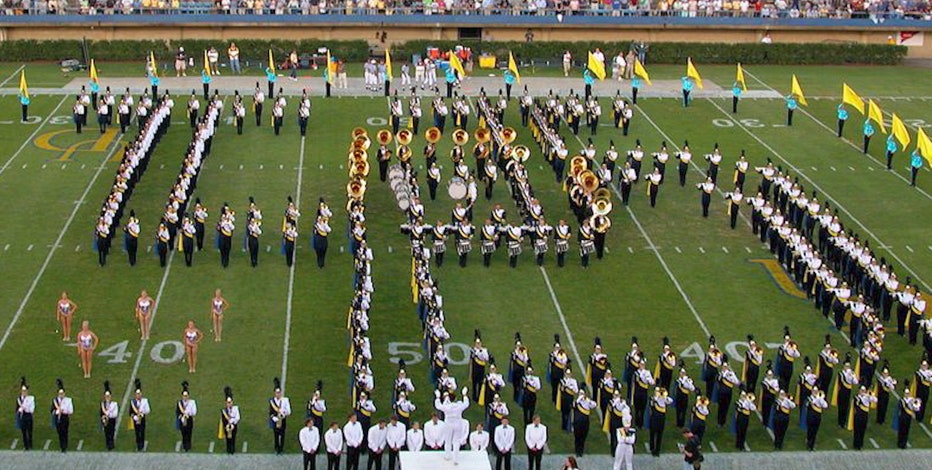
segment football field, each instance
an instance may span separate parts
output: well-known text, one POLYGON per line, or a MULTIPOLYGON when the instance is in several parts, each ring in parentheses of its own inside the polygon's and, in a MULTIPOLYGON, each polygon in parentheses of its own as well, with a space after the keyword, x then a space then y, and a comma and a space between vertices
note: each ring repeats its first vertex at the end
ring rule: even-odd
MULTIPOLYGON (((74 96, 53 92, 71 81, 48 65, 26 67, 36 93, 24 124, 16 95, 0 95, 0 236, 0 390, 11 407, 24 374, 37 398, 36 447, 58 444, 45 416, 60 377, 77 408, 71 424, 72 448, 104 450, 98 416, 103 380, 109 380, 123 412, 136 377, 153 405, 147 433, 151 451, 174 452, 181 437, 174 425, 174 404, 186 379, 199 406, 193 451, 223 452, 216 433, 225 386, 230 386, 243 415, 237 442, 246 453, 272 453, 266 414, 274 376, 282 378, 297 419, 290 419, 288 449, 294 451, 304 405, 321 379, 328 410, 324 421, 343 421, 351 409, 347 313, 353 294, 353 262, 346 237, 346 154, 352 128, 365 127, 371 137, 387 126, 388 106, 384 96, 315 97, 306 139, 299 137, 295 116, 298 97, 290 98, 282 135, 275 136, 267 118, 258 128, 249 110, 243 136, 232 125, 230 95, 195 193, 211 211, 206 245, 189 268, 177 252, 162 269, 152 246, 162 209, 192 136, 185 117, 186 90, 177 90, 171 128, 159 144, 129 203, 142 223, 140 263, 130 268, 117 240, 106 267, 99 267, 91 244, 96 216, 113 180, 125 138, 116 129, 100 135, 93 126, 76 135, 70 114, 74 96), (54 305, 63 290, 79 305, 74 330, 85 318, 100 338, 91 379, 84 379, 74 346, 61 341, 54 305), (280 251, 280 218, 291 195, 303 213, 295 265, 289 270, 280 251), (326 267, 318 269, 310 240, 318 198, 325 198, 334 212, 326 267), (224 202, 239 213, 230 267, 221 268, 212 229, 224 202), (251 267, 242 242, 248 198, 253 196, 265 216, 258 267, 251 267), (196 374, 188 374, 183 356, 182 331, 191 319, 205 332, 196 374), (151 339, 142 341, 133 315, 135 300, 144 288, 156 300, 151 339), (221 343, 211 341, 209 303, 218 287, 230 303, 221 343)), ((461 386, 468 383, 468 363, 474 328, 504 369, 519 331, 539 374, 543 375, 555 334, 559 334, 574 363, 587 363, 595 337, 600 337, 617 376, 635 335, 653 369, 665 336, 699 385, 702 357, 711 334, 736 366, 743 360, 747 334, 753 334, 773 360, 787 325, 803 353, 815 362, 827 333, 844 356, 846 338, 815 310, 751 231, 747 205, 734 230, 729 227, 724 200, 716 193, 709 218, 702 218, 696 184, 705 179, 704 155, 717 143, 724 153, 719 189, 727 191, 736 158, 743 149, 753 168, 772 160, 838 210, 841 221, 895 267, 902 283, 908 275, 925 294, 932 282, 932 173, 922 168, 916 188, 909 187, 909 152, 897 152, 892 172, 885 169, 885 134, 874 135, 868 156, 860 152, 863 116, 852 110, 843 139, 835 137, 835 112, 844 82, 909 124, 915 147, 915 129, 932 130, 932 82, 926 69, 907 67, 747 67, 748 88, 774 97, 742 99, 737 115, 731 113, 732 66, 701 67, 707 88, 722 87, 723 95, 700 95, 685 109, 679 99, 651 96, 651 87, 641 89, 629 137, 611 125, 611 85, 601 84, 603 120, 594 141, 599 162, 611 139, 622 155, 639 139, 648 155, 665 142, 672 153, 687 142, 695 157, 685 188, 678 185, 672 158, 655 208, 650 208, 643 181, 634 188, 627 208, 615 192, 606 255, 583 270, 574 240, 564 268, 557 267, 552 248, 539 268, 528 245, 513 270, 501 248, 486 269, 476 248, 464 269, 458 266, 450 243, 444 267, 431 267, 443 293, 452 373, 461 386), (797 74, 809 101, 787 127, 785 100, 792 73, 797 74)), ((387 184, 379 181, 373 148, 366 197, 367 230, 375 289, 369 317, 378 418, 391 415, 391 384, 403 359, 415 386, 416 420, 429 419, 433 399, 420 322, 412 302, 410 241, 398 228, 406 219, 387 184)), ((528 176, 551 224, 564 217, 576 229, 565 194, 519 118, 517 101, 511 101, 504 122, 518 131, 517 143, 532 148, 528 176)), ((889 323, 883 355, 900 384, 918 367, 922 346, 910 346, 889 323)), ((452 144, 449 129, 437 147, 444 180, 433 202, 421 177, 427 222, 449 219, 453 203, 446 191, 452 144)), ((551 431, 550 448, 556 453, 572 453, 573 435, 559 431, 560 417, 544 385, 537 408, 551 431)), ((851 447, 851 433, 836 426, 833 406, 824 419, 817 448, 839 450, 851 447)), ((511 222, 519 219, 505 183, 500 180, 490 201, 480 196, 473 213, 478 227, 495 203, 502 203, 511 222)), ((886 425, 870 424, 866 449, 894 449, 897 435, 889 426, 895 404, 892 399, 886 425)), ((734 436, 709 420, 705 452, 734 452, 734 436)), ((771 451, 772 439, 758 419, 752 419, 747 446, 754 451, 771 451)), ((415 165, 423 166, 424 129, 429 126, 431 92, 422 102, 425 118, 412 145, 415 165)), ((794 412, 784 448, 804 450, 805 435, 794 412)), ((652 66, 652 80, 677 85, 682 67, 652 66)), ((16 448, 19 434, 9 419, 0 422, 0 448, 16 448)), ((912 426, 912 447, 932 447, 932 425, 912 426)), ((17 87, 19 64, 0 63, 0 87, 17 87)), ((564 125, 560 129, 572 155, 587 143, 588 128, 575 137, 564 125)), ((607 439, 593 424, 587 451, 608 453, 607 439)), ((116 449, 133 450, 132 434, 121 415, 116 449)), ((677 437, 671 408, 663 451, 674 452, 677 437)), ((100 77, 117 92, 133 68, 116 65, 125 74, 100 77)), ((554 90, 582 89, 581 79, 553 79, 554 90)), ((461 91, 475 97, 479 86, 467 79, 461 91)), ((483 418, 475 404, 466 415, 474 424, 483 418)), ((301 78, 319 95, 321 78, 301 78)), ((761 176, 749 172, 746 188, 756 188, 761 176)), ((505 391, 513 417, 522 412, 505 391)), ((252 86, 241 88, 249 107, 252 86)), ((473 113, 468 130, 472 134, 478 121, 473 113)))

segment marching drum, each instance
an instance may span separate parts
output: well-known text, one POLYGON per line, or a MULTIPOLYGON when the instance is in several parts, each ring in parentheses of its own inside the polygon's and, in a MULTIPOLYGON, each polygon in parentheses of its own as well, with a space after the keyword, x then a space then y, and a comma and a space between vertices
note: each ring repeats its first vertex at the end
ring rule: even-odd
POLYGON ((538 239, 534 241, 534 248, 535 254, 542 254, 547 252, 548 248, 546 240, 542 239, 538 239))
POLYGON ((457 200, 464 199, 467 195, 468 192, 466 182, 462 178, 458 177, 454 177, 449 180, 448 186, 448 193, 451 198, 457 200))
POLYGON ((482 241, 481 251, 483 255, 493 253, 496 250, 494 242, 490 241, 482 241))
POLYGON ((569 250, 569 245, 568 241, 563 239, 560 239, 555 242, 555 249, 557 253, 565 253, 569 250))
POLYGON ((472 248, 470 240, 458 240, 457 243, 457 249, 458 255, 462 255, 466 254, 470 252, 472 248))
POLYGON ((595 251, 594 244, 593 240, 583 240, 580 244, 580 250, 582 255, 587 255, 591 254, 595 251))
POLYGON ((509 256, 519 256, 522 252, 522 246, 520 242, 510 241, 508 245, 509 256))

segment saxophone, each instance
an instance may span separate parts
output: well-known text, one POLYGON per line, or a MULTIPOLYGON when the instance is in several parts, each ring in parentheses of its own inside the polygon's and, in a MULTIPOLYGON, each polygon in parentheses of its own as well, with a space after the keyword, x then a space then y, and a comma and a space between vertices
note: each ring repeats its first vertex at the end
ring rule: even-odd
POLYGON ((102 402, 104 403, 101 403, 101 423, 104 428, 106 428, 109 422, 109 418, 108 413, 109 410, 106 404, 106 402, 102 402))
POLYGON ((235 426, 232 422, 227 422, 224 429, 225 429, 225 435, 227 439, 231 438, 235 426))
POLYGON ((280 430, 283 424, 283 421, 285 417, 281 410, 277 414, 278 419, 275 423, 275 428, 280 430))

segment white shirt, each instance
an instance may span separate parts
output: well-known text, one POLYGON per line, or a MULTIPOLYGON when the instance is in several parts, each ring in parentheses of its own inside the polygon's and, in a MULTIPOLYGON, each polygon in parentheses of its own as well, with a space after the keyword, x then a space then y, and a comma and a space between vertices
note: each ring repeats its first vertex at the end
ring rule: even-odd
POLYGON ((426 446, 430 448, 439 448, 444 446, 444 432, 445 422, 438 420, 435 424, 432 420, 425 423, 423 427, 423 439, 426 446))
POLYGON ((19 396, 17 406, 17 412, 22 413, 26 413, 30 414, 34 413, 35 409, 35 397, 31 395, 26 395, 25 397, 19 396))
POLYGON ((58 404, 57 409, 53 413, 57 412, 61 415, 71 415, 74 411, 72 399, 69 397, 62 398, 57 398, 52 402, 58 404))
POLYGON ((344 443, 343 434, 339 428, 330 428, 325 434, 324 438, 327 452, 331 454, 340 454, 344 443))
MULTIPOLYGON (((443 412, 446 421, 458 421, 462 419, 462 413, 468 408, 469 404, 468 397, 464 397, 461 401, 446 401, 441 403, 439 399, 435 399, 435 408, 439 411, 443 412)), ((426 432, 426 424, 425 426, 425 434, 426 432)))
POLYGON ((412 429, 407 431, 406 440, 406 447, 409 452, 418 452, 422 449, 424 441, 424 433, 419 429, 412 429))
POLYGON ((387 442, 387 432, 386 428, 381 428, 377 424, 368 430, 368 436, 367 443, 370 450, 377 453, 383 451, 387 442))
POLYGON ((478 451, 484 451, 488 449, 490 437, 488 432, 484 430, 480 431, 476 430, 469 434, 469 446, 471 450, 478 451))
POLYGON ((398 422, 394 424, 390 423, 386 426, 386 443, 388 447, 394 450, 400 449, 401 447, 405 445, 406 433, 406 426, 402 423, 398 422))
POLYGON ((361 445, 363 438, 363 431, 360 423, 356 422, 347 422, 343 428, 343 432, 347 447, 358 447, 361 445))
POLYGON ((513 447, 515 438, 515 430, 513 426, 502 424, 504 425, 497 426, 495 430, 494 441, 495 445, 499 452, 503 453, 507 453, 511 451, 513 447))
POLYGON ((304 426, 299 433, 299 442, 304 453, 316 453, 319 447, 320 437, 318 429, 313 426, 310 427, 304 426))
POLYGON ((541 450, 547 444, 547 427, 542 424, 528 424, 525 430, 525 442, 529 450, 541 450))

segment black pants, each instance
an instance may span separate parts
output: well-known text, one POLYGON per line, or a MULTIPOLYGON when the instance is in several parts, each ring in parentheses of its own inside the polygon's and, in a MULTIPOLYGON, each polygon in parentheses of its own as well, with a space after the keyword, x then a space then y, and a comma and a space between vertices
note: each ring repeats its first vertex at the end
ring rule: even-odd
POLYGON ((664 414, 653 412, 650 418, 649 447, 652 455, 659 456, 660 452, 665 424, 665 419, 666 415, 664 414))
POLYGON ((399 450, 394 450, 390 448, 388 450, 388 470, 395 470, 397 467, 398 458, 399 450))
POLYGON ((256 127, 261 126, 261 121, 263 105, 262 103, 255 103, 254 108, 255 113, 256 127))
POLYGON ((679 174, 679 182, 681 187, 685 186, 688 169, 688 164, 686 163, 680 162, 678 166, 679 174))
POLYGON ((221 263, 224 268, 228 267, 231 249, 232 237, 221 234, 220 239, 220 247, 221 263))
POLYGON ((165 267, 167 262, 168 246, 167 242, 159 241, 157 244, 157 250, 160 262, 160 267, 165 267))
POLYGON ((244 118, 242 117, 237 116, 235 119, 237 133, 238 135, 242 135, 243 131, 244 118))
POLYGON ((749 421, 749 416, 738 412, 735 418, 736 436, 736 449, 740 451, 744 451, 749 421))
POLYGON ((911 424, 912 419, 909 415, 904 412, 901 412, 898 424, 897 435, 897 447, 901 449, 907 449, 909 431, 911 424))
POLYGON ((231 455, 235 453, 236 443, 237 426, 234 426, 229 436, 225 439, 226 445, 226 452, 231 455))
POLYGON ((294 259, 295 243, 294 241, 286 240, 284 243, 285 260, 288 267, 292 267, 294 259))
POLYGON ((22 122, 26 122, 27 121, 28 113, 28 105, 22 103, 21 108, 21 118, 22 122))
POLYGON ((453 82, 447 81, 446 84, 446 98, 452 98, 453 82))
POLYGON ((855 450, 861 450, 863 447, 865 436, 869 419, 869 414, 857 408, 854 413, 853 434, 853 446, 855 450))
POLYGON ((702 215, 705 218, 707 218, 709 213, 709 208, 711 200, 711 194, 704 192, 701 197, 702 215))
POLYGON ((106 259, 109 251, 109 240, 102 237, 98 237, 97 242, 98 253, 98 257, 99 265, 103 267, 106 263, 106 259))
POLYGON ((273 437, 274 449, 277 454, 281 454, 284 450, 286 429, 286 422, 282 419, 280 427, 273 427, 273 437))
POLYGON ((196 128, 198 116, 198 110, 190 110, 188 114, 189 124, 192 129, 196 128))
POLYGON ((194 423, 192 418, 188 418, 187 424, 181 426, 180 428, 182 439, 182 449, 186 452, 190 451, 191 447, 191 443, 194 423))
POLYGON ((659 186, 651 183, 650 182, 651 186, 649 190, 650 198, 650 206, 655 208, 657 196, 659 191, 659 186))
POLYGON ((29 413, 24 413, 20 418, 20 425, 24 449, 27 450, 31 450, 33 446, 33 414, 29 413))
POLYGON ((203 249, 203 245, 205 230, 204 223, 195 221, 194 226, 195 224, 195 237, 197 250, 200 251, 203 249))
POLYGON ((863 145, 863 153, 866 154, 868 153, 869 145, 871 137, 867 135, 864 136, 863 145))
POLYGON ((327 470, 339 470, 339 466, 341 458, 340 454, 334 454, 327 452, 327 470))
POLYGON ((328 244, 326 237, 317 237, 314 248, 317 256, 317 264, 319 268, 323 268, 325 265, 325 261, 328 244))
POLYGON ((308 122, 308 118, 300 117, 298 120, 300 130, 300 134, 302 137, 306 135, 306 131, 308 122))
POLYGON ((273 124, 274 134, 276 135, 280 135, 280 131, 282 124, 283 117, 274 117, 273 124))
POLYGON ((184 256, 186 266, 190 267, 192 265, 194 248, 195 241, 194 241, 193 237, 183 236, 182 245, 184 256))
POLYGON ((732 105, 732 113, 735 114, 737 113, 737 108, 739 100, 739 97, 737 96, 733 96, 732 105))
POLYGON ((589 431, 590 423, 589 419, 578 419, 573 421, 574 445, 574 451, 577 456, 582 456, 585 449, 585 444, 589 431))
POLYGON ((275 82, 273 81, 267 81, 267 83, 268 91, 266 96, 271 99, 274 99, 274 86, 275 82))
POLYGON ((256 267, 258 263, 259 243, 259 239, 253 236, 249 236, 247 243, 250 256, 250 262, 252 267, 256 267))
POLYGON ((105 444, 108 451, 112 451, 115 446, 114 438, 115 433, 116 421, 115 419, 109 419, 107 423, 103 428, 105 437, 105 444))
POLYGON ((511 470, 511 453, 510 451, 506 453, 496 452, 496 457, 495 470, 502 470, 502 464, 504 461, 504 470, 511 470))
POLYGON ((316 453, 303 452, 303 470, 316 470, 316 453))
POLYGON ((144 418, 138 423, 134 423, 134 430, 136 446, 137 451, 143 451, 145 448, 145 432, 146 426, 144 418))
POLYGON ((346 450, 347 461, 346 470, 358 470, 359 461, 360 449, 359 447, 347 447, 346 450))
POLYGON ((837 131, 837 135, 839 138, 842 137, 843 133, 843 129, 845 124, 845 120, 841 119, 838 120, 837 131))
POLYGON ((787 126, 792 126, 793 114, 794 111, 792 109, 788 109, 787 112, 787 126))
POLYGON ((685 89, 682 91, 683 99, 683 103, 684 107, 688 107, 689 106, 690 98, 690 91, 685 89))
POLYGON ((774 422, 774 443, 775 449, 782 449, 785 435, 788 427, 789 419, 789 415, 776 410, 776 413, 773 418, 774 422))
POLYGON ((56 427, 59 439, 59 444, 61 452, 66 452, 68 447, 68 442, 70 421, 70 417, 66 415, 62 415, 58 420, 56 427))
POLYGON ((541 470, 542 468, 541 466, 543 450, 542 449, 534 451, 529 449, 528 452, 528 470, 535 470, 533 469, 541 470))
POLYGON ((723 390, 727 387, 720 386, 717 398, 718 405, 717 422, 720 427, 724 426, 727 420, 729 409, 732 399, 731 389, 723 390))
POLYGON ((209 93, 210 87, 209 83, 204 83, 202 84, 204 100, 209 102, 209 93))
POLYGON ((806 447, 809 451, 814 450, 815 443, 818 431, 821 424, 821 420, 822 416, 821 413, 815 412, 808 410, 806 423, 807 431, 806 447))

